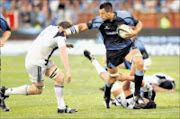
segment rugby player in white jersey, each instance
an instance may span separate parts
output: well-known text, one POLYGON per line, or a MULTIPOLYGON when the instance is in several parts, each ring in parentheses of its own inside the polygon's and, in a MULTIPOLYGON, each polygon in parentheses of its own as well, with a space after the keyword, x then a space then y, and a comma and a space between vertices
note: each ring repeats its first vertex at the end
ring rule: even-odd
POLYGON ((152 76, 146 76, 144 77, 144 81, 145 81, 150 84, 151 84, 151 85, 155 92, 175 92, 175 81, 172 77, 167 75, 168 74, 159 73, 155 73, 157 74, 153 74, 152 76))
POLYGON ((51 25, 44 29, 38 36, 34 41, 26 57, 25 64, 26 69, 29 74, 30 79, 32 83, 32 85, 25 85, 18 87, 12 88, 8 88, 3 86, 0 90, 1 102, 5 102, 4 101, 5 98, 15 94, 30 95, 32 95, 41 94, 45 85, 45 76, 47 76, 54 80, 54 88, 56 95, 58 107, 57 113, 70 113, 77 112, 77 109, 73 109, 68 107, 65 103, 63 97, 63 87, 65 75, 57 67, 50 59, 51 56, 54 51, 54 50, 59 48, 59 53, 66 72, 67 82, 68 83, 72 82, 71 81, 71 73, 69 65, 68 56, 66 49, 66 47, 73 47, 73 44, 67 44, 65 43, 66 39, 66 37, 64 34, 64 30, 72 26, 69 22, 65 21, 63 21, 57 26, 53 26, 51 25))
MULTIPOLYGON (((124 108, 139 109, 149 109, 156 108, 156 104, 154 101, 155 97, 155 93, 152 88, 149 84, 143 81, 142 82, 141 93, 142 91, 143 99, 145 100, 146 104, 140 104, 136 103, 133 99, 133 95, 135 87, 133 82, 134 78, 133 76, 126 76, 121 74, 118 76, 118 80, 121 81, 123 81, 123 84, 117 83, 118 82, 114 83, 114 84, 111 89, 111 92, 115 98, 115 100, 113 99, 111 99, 112 103, 116 105, 117 106, 123 106, 124 108)), ((98 62, 91 54, 88 50, 85 50, 84 53, 85 57, 89 59, 95 67, 101 79, 102 79, 106 82, 108 78, 108 73, 98 62)))

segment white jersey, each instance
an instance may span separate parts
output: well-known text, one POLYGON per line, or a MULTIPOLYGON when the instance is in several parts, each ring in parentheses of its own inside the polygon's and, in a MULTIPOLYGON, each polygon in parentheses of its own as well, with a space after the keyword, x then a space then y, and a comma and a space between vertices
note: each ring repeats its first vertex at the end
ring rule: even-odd
POLYGON ((59 28, 58 26, 54 26, 50 25, 42 31, 34 41, 26 57, 26 64, 32 64, 43 67, 46 66, 49 60, 49 59, 54 51, 54 50, 63 46, 66 46, 65 42, 66 38, 63 33, 61 33, 59 32, 59 28))
POLYGON ((172 81, 173 81, 175 80, 171 77, 165 74, 161 73, 157 73, 151 76, 144 76, 144 81, 150 84, 155 84, 159 86, 159 85, 167 80, 172 81))

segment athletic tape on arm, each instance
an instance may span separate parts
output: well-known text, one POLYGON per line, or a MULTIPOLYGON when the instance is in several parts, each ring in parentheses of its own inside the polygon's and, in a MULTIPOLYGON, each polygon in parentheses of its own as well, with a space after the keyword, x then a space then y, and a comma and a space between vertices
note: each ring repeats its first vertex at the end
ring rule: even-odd
POLYGON ((69 35, 79 33, 79 29, 78 25, 75 25, 65 30, 67 35, 69 35))

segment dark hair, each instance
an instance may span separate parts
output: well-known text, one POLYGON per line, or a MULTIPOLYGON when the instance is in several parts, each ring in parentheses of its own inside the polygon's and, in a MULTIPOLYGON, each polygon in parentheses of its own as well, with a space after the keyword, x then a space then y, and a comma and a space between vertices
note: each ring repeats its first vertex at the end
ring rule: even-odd
POLYGON ((167 80, 166 81, 161 83, 159 86, 166 89, 173 89, 173 85, 171 81, 167 80))
POLYGON ((113 8, 111 3, 109 2, 104 2, 106 3, 102 3, 99 8, 99 9, 103 9, 104 8, 106 12, 114 11, 113 10, 113 8))
POLYGON ((72 26, 72 24, 71 23, 67 21, 62 21, 64 22, 60 22, 58 25, 62 27, 64 28, 62 29, 66 29, 72 26))
POLYGON ((147 106, 141 108, 145 109, 155 109, 157 105, 156 104, 154 101, 150 100, 149 101, 146 105, 147 106))

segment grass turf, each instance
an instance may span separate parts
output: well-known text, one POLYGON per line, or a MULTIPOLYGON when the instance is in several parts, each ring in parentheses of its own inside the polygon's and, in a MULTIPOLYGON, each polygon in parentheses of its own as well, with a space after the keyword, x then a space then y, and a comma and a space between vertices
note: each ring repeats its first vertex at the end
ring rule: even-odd
MULTIPOLYGON (((106 109, 103 104, 103 92, 99 91, 98 88, 103 86, 104 82, 100 79, 95 69, 91 63, 86 59, 82 56, 71 56, 69 57, 72 76, 72 81, 69 85, 65 83, 64 92, 64 97, 66 104, 73 108, 77 108, 79 111, 73 114, 63 114, 61 115, 57 114, 57 104, 56 97, 54 91, 53 81, 47 77, 45 83, 46 87, 41 95, 33 95, 29 96, 19 95, 13 95, 6 99, 6 104, 10 107, 11 111, 9 112, 4 112, 0 111, 0 119, 11 118, 29 118, 80 118, 84 119, 87 118, 91 119, 98 118, 126 118, 149 118, 170 118, 168 119, 176 118, 180 118, 180 85, 179 78, 180 71, 179 56, 152 56, 152 65, 145 75, 151 75, 158 72, 161 72, 169 75, 176 79, 176 91, 172 93, 168 93, 158 92, 156 97, 157 109, 143 110, 138 110, 126 109, 122 107, 118 107, 112 106, 111 109, 106 109)), ((24 66, 25 60, 25 56, 2 56, 2 63, 1 80, 0 84, 9 87, 15 87, 20 86, 26 84, 31 84, 24 66)), ((59 57, 57 56, 53 56, 52 59, 57 66, 64 71, 64 69, 59 57)), ((121 69, 120 72, 127 75, 130 70, 125 70, 121 69)), ((97 56, 98 61, 103 65, 102 60, 102 56, 97 56)))

